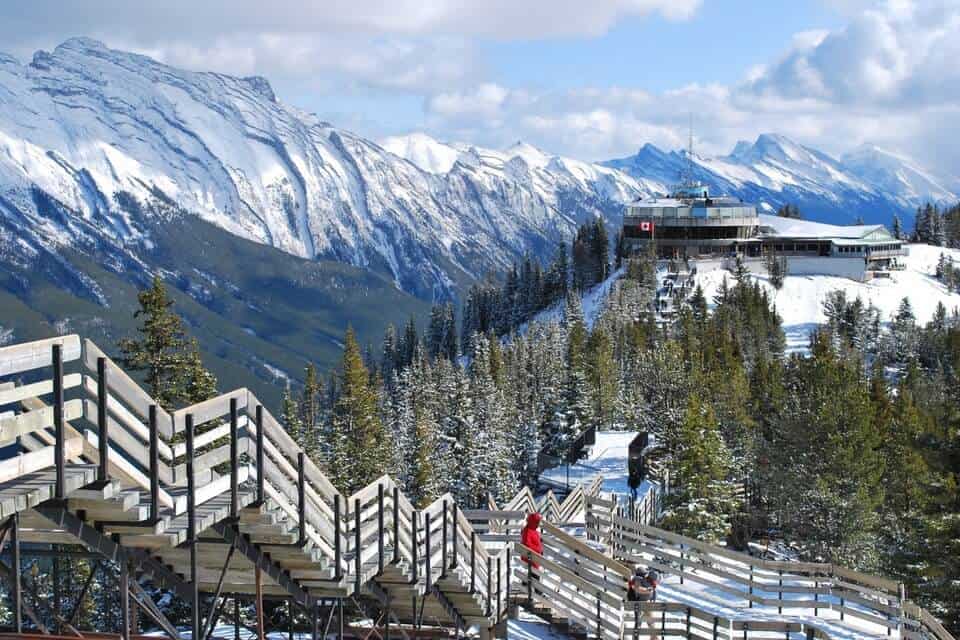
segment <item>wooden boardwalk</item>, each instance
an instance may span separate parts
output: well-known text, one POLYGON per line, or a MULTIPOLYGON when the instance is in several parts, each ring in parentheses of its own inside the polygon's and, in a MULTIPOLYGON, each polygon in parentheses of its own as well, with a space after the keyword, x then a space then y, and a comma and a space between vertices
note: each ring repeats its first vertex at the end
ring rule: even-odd
MULTIPOLYGON (((783 611, 810 596, 818 608, 883 629, 876 637, 952 639, 929 614, 905 599, 895 583, 833 567, 805 565, 776 566, 648 527, 649 508, 639 523, 599 493, 599 481, 574 489, 561 503, 551 493, 538 499, 525 488, 508 505, 464 512, 449 494, 418 510, 387 475, 350 496, 341 494, 249 390, 240 389, 171 413, 164 410, 93 343, 72 335, 0 348, 0 444, 15 452, 0 462, 0 548, 10 545, 15 561, 5 574, 15 603, 14 632, 23 631, 25 616, 46 632, 21 598, 20 554, 30 550, 22 544, 84 546, 91 555, 121 566, 121 599, 139 607, 167 636, 181 637, 139 584, 144 578, 184 600, 192 610, 191 637, 204 639, 229 613, 222 610, 228 596, 285 598, 309 615, 313 637, 351 634, 343 616, 345 602, 368 613, 377 637, 478 634, 482 637, 502 636, 510 611, 522 605, 550 620, 571 635, 617 640, 643 636, 623 599, 631 564, 643 561, 692 584, 736 591, 750 607, 780 607, 779 617, 719 614, 708 603, 657 603, 661 635, 710 638, 787 637, 851 637, 836 630, 855 628, 824 617, 824 625, 783 611), (519 557, 536 555, 515 544, 523 517, 534 509, 544 513, 547 549, 535 571, 519 557)), ((130 637, 129 606, 123 606, 123 637, 130 637)))

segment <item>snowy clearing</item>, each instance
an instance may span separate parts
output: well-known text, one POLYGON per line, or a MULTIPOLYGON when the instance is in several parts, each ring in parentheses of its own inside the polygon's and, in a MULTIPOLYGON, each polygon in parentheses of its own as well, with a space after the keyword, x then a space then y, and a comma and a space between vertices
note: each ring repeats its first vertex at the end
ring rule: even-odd
MULTIPOLYGON (((872 304, 880 310, 882 321, 890 321, 903 298, 909 298, 918 322, 924 324, 932 318, 938 303, 942 302, 949 312, 960 308, 960 294, 952 293, 933 276, 941 252, 960 264, 960 250, 948 249, 922 244, 907 245, 909 254, 901 259, 906 270, 892 272, 889 278, 879 278, 866 283, 835 276, 818 275, 787 276, 781 290, 776 291, 765 276, 751 275, 766 287, 783 321, 783 327, 786 334, 788 352, 802 351, 807 348, 810 335, 815 328, 827 320, 823 312, 823 303, 829 293, 836 290, 843 290, 851 300, 859 296, 866 304, 872 304)), ((733 285, 734 279, 731 273, 722 268, 698 273, 697 279, 709 301, 715 296, 725 278, 733 285)))

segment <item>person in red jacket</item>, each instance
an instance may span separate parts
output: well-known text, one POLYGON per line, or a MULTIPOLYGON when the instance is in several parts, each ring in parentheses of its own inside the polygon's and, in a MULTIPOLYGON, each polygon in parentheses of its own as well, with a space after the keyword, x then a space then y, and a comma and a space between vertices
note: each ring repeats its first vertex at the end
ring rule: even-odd
MULTIPOLYGON (((529 514, 525 525, 521 533, 521 544, 531 550, 542 555, 543 551, 543 546, 539 526, 542 518, 541 514, 535 512, 529 514)), ((540 568, 536 562, 532 562, 533 568, 540 568)), ((523 561, 527 562, 526 557, 523 561)))

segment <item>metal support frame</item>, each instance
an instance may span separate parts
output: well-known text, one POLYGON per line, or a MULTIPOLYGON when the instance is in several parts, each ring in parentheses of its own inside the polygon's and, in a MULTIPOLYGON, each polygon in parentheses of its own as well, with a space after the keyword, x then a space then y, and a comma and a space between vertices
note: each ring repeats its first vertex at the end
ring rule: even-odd
POLYGON ((418 545, 418 537, 417 533, 418 529, 418 511, 412 511, 411 536, 412 543, 411 547, 412 551, 412 562, 410 583, 415 585, 418 581, 419 560, 418 545))
POLYGON ((448 500, 443 500, 442 531, 442 547, 441 562, 442 566, 440 576, 441 579, 446 577, 448 565, 448 529, 449 525, 448 512, 448 500))
POLYGON ((487 560, 487 592, 486 615, 488 617, 492 616, 493 612, 492 603, 492 594, 491 596, 492 588, 492 559, 488 555, 487 560))
POLYGON ((393 534, 392 538, 394 547, 392 563, 396 564, 400 562, 399 525, 400 527, 399 508, 399 488, 394 486, 392 496, 393 520, 393 534))
POLYGON ((306 491, 306 460, 304 452, 300 451, 298 454, 298 534, 297 546, 301 547, 305 547, 307 543, 306 491))
POLYGON ((221 601, 223 589, 224 580, 234 553, 236 549, 235 545, 231 544, 229 548, 222 568, 219 576, 210 611, 204 625, 203 630, 199 638, 206 640, 212 633, 220 616, 222 608, 226 601, 221 601))
POLYGON ((133 580, 130 584, 134 603, 149 616, 170 636, 171 640, 180 640, 180 635, 176 628, 162 612, 149 595, 137 581, 133 580))
POLYGON ((256 506, 259 507, 265 503, 265 487, 264 464, 265 459, 264 446, 263 411, 262 405, 257 404, 255 411, 256 437, 256 458, 257 480, 256 506))
POLYGON ((476 551, 477 535, 476 531, 471 531, 470 556, 470 585, 469 592, 472 594, 476 592, 476 587, 475 583, 476 577, 476 551))
POLYGON ((130 589, 129 585, 130 569, 128 563, 125 561, 120 564, 119 571, 119 576, 121 632, 121 636, 122 640, 130 640, 131 635, 130 620, 130 600, 129 595, 130 589))
POLYGON ((52 349, 53 389, 53 418, 55 434, 55 451, 54 455, 56 471, 56 478, 54 500, 63 501, 66 497, 65 468, 65 440, 63 371, 62 344, 53 344, 52 349))
POLYGON ((362 586, 362 573, 361 534, 361 508, 360 499, 354 501, 355 519, 354 543, 355 577, 355 592, 359 593, 362 586))
POLYGON ((85 581, 77 598, 71 610, 71 614, 67 620, 67 624, 72 626, 76 621, 78 615, 81 610, 83 603, 96 575, 102 566, 102 562, 98 560, 85 581))
POLYGON ((10 520, 10 532, 11 536, 13 585, 12 594, 14 605, 14 628, 17 634, 22 633, 22 615, 23 611, 22 604, 21 561, 20 545, 19 522, 19 513, 15 513, 10 520))
POLYGON ((108 416, 108 386, 106 362, 106 357, 97 357, 97 405, 98 447, 99 454, 97 479, 100 486, 104 486, 109 482, 108 461, 109 439, 108 416))
POLYGON ((452 503, 452 525, 451 536, 452 540, 451 544, 452 554, 452 558, 450 568, 456 568, 459 564, 459 556, 457 548, 458 542, 458 522, 459 508, 457 503, 452 503))
POLYGON ((160 490, 159 467, 159 437, 157 419, 158 408, 155 404, 151 404, 149 408, 148 424, 149 432, 149 462, 151 479, 150 488, 150 522, 156 524, 160 519, 159 513, 160 507, 160 501, 159 494, 160 490))
POLYGON ((239 481, 238 422, 238 403, 236 397, 231 397, 229 406, 230 428, 230 519, 235 522, 239 519, 239 496, 238 487, 239 481))
POLYGON ((334 573, 334 580, 338 582, 343 578, 342 561, 341 524, 341 498, 338 492, 334 497, 334 558, 335 562, 334 573))
POLYGON ((424 516, 425 526, 425 583, 427 591, 432 590, 432 565, 431 542, 431 515, 429 512, 425 512, 424 516))
POLYGON ((384 487, 381 482, 378 486, 378 567, 377 576, 383 575, 384 570, 384 520, 384 487))

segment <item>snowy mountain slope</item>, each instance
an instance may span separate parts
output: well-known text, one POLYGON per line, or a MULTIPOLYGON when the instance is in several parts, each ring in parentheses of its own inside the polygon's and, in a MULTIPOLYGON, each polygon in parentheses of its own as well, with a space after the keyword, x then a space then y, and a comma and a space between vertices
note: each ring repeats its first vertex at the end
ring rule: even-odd
POLYGON ((893 213, 910 216, 915 208, 929 199, 938 202, 957 201, 960 189, 945 187, 950 181, 939 180, 907 158, 873 148, 852 152, 840 160, 776 134, 762 134, 752 143, 740 141, 730 155, 710 158, 695 155, 689 160, 687 151, 665 152, 650 144, 644 145, 636 155, 601 163, 625 172, 647 184, 662 184, 665 193, 691 165, 695 178, 709 185, 713 192, 737 196, 771 211, 786 203, 798 204, 806 216, 828 222, 849 223, 861 215, 869 222, 889 223, 893 213))
POLYGON ((935 176, 908 157, 868 144, 859 147, 843 155, 840 161, 859 176, 889 193, 895 194, 908 206, 916 206, 920 203, 927 201, 944 204, 956 204, 957 196, 960 191, 960 180, 950 180, 935 176))
POLYGON ((77 243, 80 223, 90 223, 83 236, 91 240, 97 233, 120 242, 145 241, 143 222, 135 202, 167 201, 235 234, 304 258, 326 257, 361 267, 386 267, 403 290, 428 298, 451 295, 458 284, 505 265, 528 248, 546 247, 571 234, 578 220, 598 215, 616 217, 623 202, 641 194, 636 181, 610 170, 558 160, 555 167, 528 167, 520 156, 488 158, 485 151, 449 148, 424 140, 387 145, 416 162, 407 161, 376 144, 278 102, 266 80, 184 71, 86 39, 70 39, 50 53, 39 51, 27 65, 7 56, 0 57, 0 193, 5 217, 42 242, 77 243), (38 189, 63 206, 67 219, 52 219, 38 209, 31 194, 38 189))

